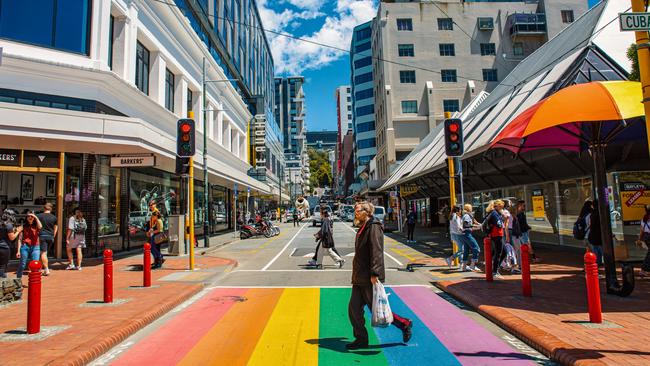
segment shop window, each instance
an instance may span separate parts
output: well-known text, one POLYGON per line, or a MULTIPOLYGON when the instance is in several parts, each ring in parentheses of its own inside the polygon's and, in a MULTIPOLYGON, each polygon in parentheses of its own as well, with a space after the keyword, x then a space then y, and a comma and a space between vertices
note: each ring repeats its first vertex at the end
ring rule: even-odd
POLYGON ((120 198, 119 192, 121 173, 120 169, 110 167, 110 157, 102 156, 99 161, 99 170, 98 205, 99 209, 98 214, 98 236, 114 235, 120 233, 120 222, 119 218, 118 205, 120 198))

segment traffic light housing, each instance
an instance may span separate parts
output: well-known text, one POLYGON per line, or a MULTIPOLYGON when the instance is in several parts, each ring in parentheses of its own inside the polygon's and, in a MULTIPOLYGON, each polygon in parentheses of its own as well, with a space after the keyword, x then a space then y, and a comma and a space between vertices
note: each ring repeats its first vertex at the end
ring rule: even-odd
POLYGON ((185 175, 189 174, 190 168, 190 159, 192 158, 186 157, 181 157, 177 156, 176 159, 176 170, 175 170, 177 175, 185 175))
POLYGON ((450 119, 446 119, 444 122, 445 144, 446 156, 462 156, 464 152, 463 136, 462 129, 462 121, 459 119, 454 118, 450 119))
POLYGON ((190 119, 180 119, 177 123, 177 157, 193 157, 195 154, 195 124, 194 120, 190 119))

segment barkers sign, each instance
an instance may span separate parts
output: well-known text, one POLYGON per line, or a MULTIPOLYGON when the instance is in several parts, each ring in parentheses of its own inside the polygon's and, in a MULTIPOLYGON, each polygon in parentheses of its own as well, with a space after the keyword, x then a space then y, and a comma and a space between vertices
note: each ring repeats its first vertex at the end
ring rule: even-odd
POLYGON ((20 150, 4 149, 0 149, 0 165, 3 166, 20 166, 20 150))
POLYGON ((147 156, 115 156, 111 157, 110 167, 150 167, 155 166, 155 156, 151 155, 147 156))

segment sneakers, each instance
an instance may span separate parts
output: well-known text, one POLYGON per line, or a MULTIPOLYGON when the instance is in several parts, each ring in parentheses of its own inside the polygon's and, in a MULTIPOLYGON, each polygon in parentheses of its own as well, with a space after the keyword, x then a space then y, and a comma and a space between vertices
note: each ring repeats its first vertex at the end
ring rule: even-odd
POLYGON ((498 272, 495 272, 497 273, 493 274, 493 278, 497 279, 501 279, 505 278, 498 272))
POLYGON ((412 336, 412 322, 411 320, 407 320, 407 324, 403 330, 402 329, 403 337, 403 343, 408 343, 412 336))
POLYGON ((317 262, 316 261, 312 259, 313 260, 309 260, 307 264, 309 266, 316 266, 317 264, 317 262))
POLYGON ((511 274, 521 274, 521 271, 518 269, 514 269, 514 267, 511 271, 511 274))
POLYGON ((347 344, 346 345, 346 349, 351 350, 355 350, 359 349, 366 348, 368 347, 368 343, 369 342, 365 341, 356 340, 352 342, 347 344))
POLYGON ((50 271, 48 267, 47 269, 43 270, 42 275, 44 276, 48 276, 50 275, 50 271))
POLYGON ((346 260, 342 259, 341 260, 337 262, 338 266, 338 268, 342 268, 345 263, 345 261, 346 260))
POLYGON ((79 271, 83 270, 82 269, 81 265, 80 267, 79 265, 76 269, 79 271))
POLYGON ((448 257, 444 259, 446 260, 445 261, 448 266, 449 269, 451 269, 452 263, 451 259, 452 258, 448 257))
POLYGON ((466 264, 465 263, 461 263, 463 264, 459 265, 458 270, 459 272, 463 272, 467 270, 466 264))
POLYGON ((69 264, 66 268, 66 270, 76 270, 76 266, 75 265, 71 263, 72 264, 69 264))

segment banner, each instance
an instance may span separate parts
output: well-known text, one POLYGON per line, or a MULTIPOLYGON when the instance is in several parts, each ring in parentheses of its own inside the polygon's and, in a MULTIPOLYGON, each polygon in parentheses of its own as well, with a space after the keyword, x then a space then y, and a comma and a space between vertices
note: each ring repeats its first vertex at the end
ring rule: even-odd
POLYGON ((641 182, 623 182, 620 187, 620 196, 622 220, 624 225, 639 225, 645 213, 645 206, 650 204, 650 192, 645 184, 641 182))
POLYGON ((536 221, 543 221, 545 217, 545 208, 544 206, 545 202, 543 192, 540 188, 539 190, 532 190, 532 200, 533 216, 536 221))

